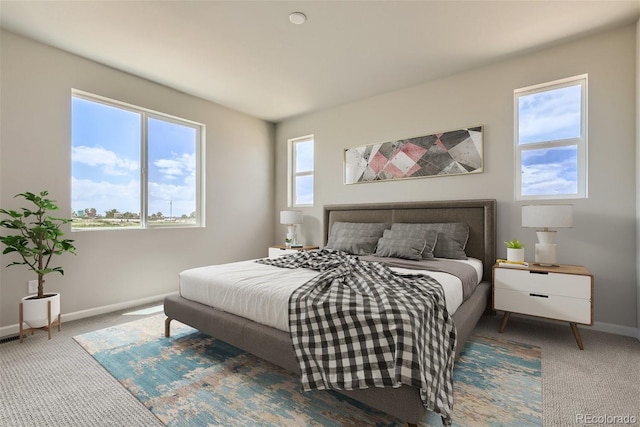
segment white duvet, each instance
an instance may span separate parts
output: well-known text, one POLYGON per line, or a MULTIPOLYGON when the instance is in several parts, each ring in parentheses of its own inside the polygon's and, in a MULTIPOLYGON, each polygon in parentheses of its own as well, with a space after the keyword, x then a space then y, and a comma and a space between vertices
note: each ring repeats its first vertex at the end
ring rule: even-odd
MULTIPOLYGON (((289 328, 288 315, 288 300, 294 290, 317 275, 318 271, 303 268, 291 269, 276 267, 257 263, 253 260, 195 268, 183 271, 179 276, 179 290, 182 297, 197 302, 288 332, 289 328)), ((407 274, 423 273, 432 276, 443 286, 448 312, 453 315, 462 302, 462 285, 460 279, 447 273, 432 272, 400 268, 391 268, 396 272, 407 274)), ((458 261, 472 265, 478 272, 478 283, 482 277, 482 262, 471 257, 468 261, 458 261)))

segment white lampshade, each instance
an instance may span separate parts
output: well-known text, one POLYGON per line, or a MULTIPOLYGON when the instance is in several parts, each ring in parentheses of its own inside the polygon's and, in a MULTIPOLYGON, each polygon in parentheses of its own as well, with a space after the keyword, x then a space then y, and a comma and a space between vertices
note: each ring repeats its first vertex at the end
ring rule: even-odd
POLYGON ((522 207, 522 227, 543 228, 562 228, 573 227, 573 205, 526 205, 522 207))
POLYGON ((280 211, 280 223, 289 225, 290 224, 303 224, 303 211, 280 211))

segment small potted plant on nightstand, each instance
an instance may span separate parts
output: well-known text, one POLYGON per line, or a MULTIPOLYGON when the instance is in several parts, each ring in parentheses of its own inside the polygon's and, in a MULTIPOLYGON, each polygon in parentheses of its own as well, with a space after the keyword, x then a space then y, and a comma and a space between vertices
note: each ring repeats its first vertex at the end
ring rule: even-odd
POLYGON ((507 261, 512 262, 524 262, 524 244, 517 239, 515 239, 510 241, 504 242, 507 248, 507 261))
POLYGON ((56 255, 61 255, 66 252, 75 253, 75 248, 72 240, 63 238, 64 233, 61 229, 62 225, 72 220, 50 216, 51 212, 59 209, 54 200, 48 199, 48 191, 43 191, 38 194, 27 192, 18 194, 14 197, 21 197, 35 205, 35 209, 22 207, 21 212, 12 210, 0 209, 0 213, 8 217, 0 222, 0 227, 9 230, 12 234, 0 236, 0 241, 5 247, 3 254, 17 253, 21 260, 12 262, 7 266, 20 265, 26 265, 28 269, 36 273, 38 281, 38 293, 22 298, 20 305, 20 342, 25 333, 38 329, 48 330, 51 339, 51 327, 57 325, 60 330, 60 293, 44 293, 45 275, 55 272, 64 274, 62 267, 52 267, 51 262, 56 255), (23 331, 23 323, 27 324, 29 328, 23 331))

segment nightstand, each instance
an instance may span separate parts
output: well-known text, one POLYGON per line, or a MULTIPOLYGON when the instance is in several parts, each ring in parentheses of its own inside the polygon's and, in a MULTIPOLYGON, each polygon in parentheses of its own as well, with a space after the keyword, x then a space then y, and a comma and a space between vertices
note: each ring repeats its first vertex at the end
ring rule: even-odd
POLYGON ((319 246, 304 246, 300 248, 291 248, 284 245, 275 245, 269 247, 269 251, 268 254, 269 258, 275 258, 280 256, 294 254, 300 251, 304 251, 319 250, 319 246))
POLYGON ((515 267, 503 267, 496 264, 493 268, 493 309, 505 311, 499 332, 503 333, 512 312, 522 314, 569 322, 578 347, 582 350, 583 346, 577 324, 593 326, 593 293, 594 279, 592 274, 585 267, 572 265, 547 266, 531 265, 525 268, 515 267))

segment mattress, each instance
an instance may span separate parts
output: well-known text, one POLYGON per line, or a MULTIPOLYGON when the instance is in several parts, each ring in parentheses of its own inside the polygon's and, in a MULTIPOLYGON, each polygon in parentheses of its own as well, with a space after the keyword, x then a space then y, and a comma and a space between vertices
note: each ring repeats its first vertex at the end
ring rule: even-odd
MULTIPOLYGON (((304 268, 292 269, 281 268, 257 263, 253 260, 200 267, 183 271, 179 275, 179 292, 183 298, 219 309, 289 333, 288 305, 289 299, 294 290, 317 275, 318 271, 304 268)), ((452 315, 463 302, 461 280, 447 273, 433 272, 393 267, 392 270, 402 274, 427 274, 436 279, 443 287, 448 311, 452 315)), ((470 257, 469 260, 459 261, 473 266, 478 273, 478 284, 482 278, 482 261, 470 257)))

